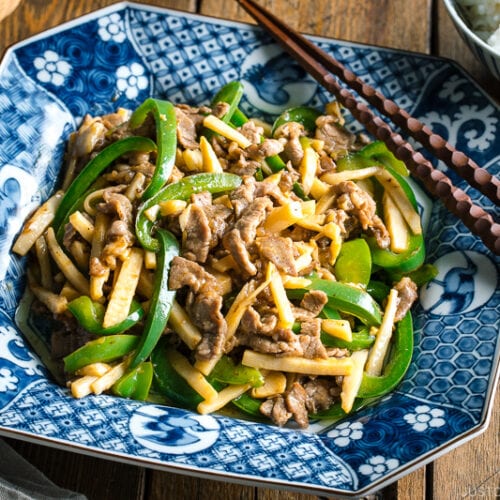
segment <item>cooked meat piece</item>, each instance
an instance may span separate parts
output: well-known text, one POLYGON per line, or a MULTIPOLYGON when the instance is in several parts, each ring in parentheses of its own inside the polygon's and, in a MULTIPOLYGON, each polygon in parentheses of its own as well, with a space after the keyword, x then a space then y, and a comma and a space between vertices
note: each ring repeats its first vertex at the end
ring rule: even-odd
POLYGON ((179 256, 175 256, 172 261, 169 273, 169 288, 172 290, 178 290, 186 286, 190 288, 194 293, 198 293, 206 288, 216 289, 215 282, 216 278, 205 270, 202 266, 194 262, 179 256))
POLYGON ((115 189, 112 188, 104 190, 103 195, 104 203, 99 203, 96 208, 100 211, 106 214, 117 216, 120 220, 124 221, 128 224, 132 224, 132 211, 133 209, 132 204, 128 198, 124 195, 119 193, 115 189))
POLYGON ((328 155, 323 153, 324 154, 320 154, 319 163, 319 169, 318 176, 322 175, 324 173, 334 171, 336 170, 336 164, 332 157, 328 155))
POLYGON ((265 220, 267 213, 273 206, 270 198, 260 197, 254 200, 244 211, 235 224, 235 228, 240 234, 243 241, 247 244, 251 243, 255 239, 257 227, 265 220))
POLYGON ((197 359, 209 360, 221 353, 225 342, 227 330, 227 324, 221 311, 222 307, 222 297, 213 291, 205 288, 202 293, 195 295, 194 301, 185 305, 194 323, 199 327, 202 332, 202 339, 196 349, 196 355, 197 359))
POLYGON ((291 412, 294 419, 301 428, 307 428, 309 423, 308 413, 306 407, 306 401, 307 395, 305 390, 300 383, 294 382, 290 390, 285 393, 285 400, 286 408, 291 412))
POLYGON ((303 350, 298 336, 294 335, 292 339, 284 338, 285 339, 280 338, 280 335, 272 336, 253 333, 238 333, 237 337, 239 345, 243 345, 261 353, 268 354, 274 354, 278 356, 302 356, 303 350))
POLYGON ((295 251, 291 238, 276 236, 265 236, 256 239, 257 246, 262 257, 274 263, 279 270, 285 273, 294 276, 298 275, 295 263, 295 251))
POLYGON ((177 255, 172 261, 169 278, 169 289, 178 290, 186 286, 190 289, 185 306, 193 321, 200 329, 202 333, 202 339, 196 350, 196 359, 211 359, 222 352, 226 337, 227 324, 221 311, 222 307, 222 297, 217 293, 216 278, 209 273, 201 265, 177 255))
POLYGON ((245 122, 240 129, 241 133, 254 144, 259 144, 263 133, 263 129, 255 124, 252 120, 245 122))
POLYGON ((179 107, 175 107, 176 120, 177 132, 177 137, 179 144, 183 146, 186 149, 195 149, 199 148, 199 144, 197 140, 197 136, 196 123, 192 120, 191 116, 184 112, 184 110, 179 107))
POLYGON ((230 106, 228 103, 224 102, 218 102, 212 109, 212 114, 217 117, 219 118, 223 118, 225 114, 229 111, 230 106))
POLYGON ((306 293, 303 298, 299 306, 309 311, 315 316, 319 314, 328 301, 328 297, 326 293, 320 290, 313 290, 306 293))
POLYGON ((396 322, 402 320, 406 314, 410 309, 418 297, 418 289, 416 284, 408 277, 403 277, 394 287, 398 292, 398 298, 399 300, 396 313, 395 320, 396 322))
POLYGON ((304 357, 310 359, 320 358, 324 359, 328 358, 326 350, 320 339, 321 327, 321 320, 318 318, 314 318, 301 323, 301 330, 299 338, 302 348, 304 357))
POLYGON ((135 235, 129 228, 128 224, 122 220, 114 220, 106 234, 106 244, 101 253, 100 260, 111 269, 116 269, 116 259, 123 261, 128 258, 130 246, 131 248, 135 241, 135 235))
POLYGON ((292 412, 289 412, 285 404, 285 400, 282 395, 278 395, 273 398, 269 398, 261 404, 259 409, 262 414, 267 417, 271 419, 276 425, 280 426, 284 426, 289 420, 292 416, 292 412))
POLYGON ((261 334, 268 335, 273 332, 277 324, 277 316, 269 314, 262 318, 257 311, 251 306, 245 311, 241 319, 239 328, 243 333, 254 334, 261 334))
POLYGON ((268 198, 260 197, 251 202, 244 210, 235 224, 234 228, 227 233, 223 239, 224 248, 229 251, 240 268, 250 276, 254 276, 257 272, 257 268, 251 259, 247 246, 251 244, 255 239, 257 227, 264 221, 268 210, 272 209, 272 202, 268 198))
POLYGON ((205 263, 208 257, 212 240, 212 232, 204 209, 195 203, 191 203, 183 212, 179 218, 180 225, 182 232, 182 255, 187 259, 201 263, 205 263))
POLYGON ((350 149, 355 140, 355 135, 351 133, 340 125, 338 122, 338 118, 330 115, 325 115, 317 118, 316 123, 317 126, 315 134, 316 138, 324 141, 324 151, 330 154, 340 151, 345 151, 350 149))
POLYGON ((261 161, 268 157, 276 155, 283 151, 283 146, 281 142, 277 140, 273 139, 266 139, 262 142, 257 144, 253 144, 246 148, 246 152, 251 160, 261 161))
POLYGON ((89 261, 89 275, 92 276, 97 277, 101 277, 105 275, 109 270, 109 266, 105 265, 98 257, 91 257, 89 261))
POLYGON ((78 234, 71 223, 67 223, 64 228, 63 245, 66 249, 70 249, 71 245, 78 234))
POLYGON ((318 377, 310 380, 303 384, 303 387, 306 393, 306 407, 309 413, 314 414, 327 409, 336 401, 340 394, 341 388, 336 383, 335 378, 322 378, 318 377))
POLYGON ((257 274, 257 268, 253 262, 244 241, 243 240, 240 232, 236 229, 232 229, 223 238, 224 247, 231 255, 242 272, 247 274, 249 276, 253 276, 257 274))
POLYGON ((253 201, 255 192, 255 180, 252 176, 243 177, 243 181, 241 185, 231 192, 229 196, 234 210, 235 216, 239 218, 248 205, 253 201))
POLYGON ((326 347, 327 356, 329 357, 342 358, 348 356, 350 356, 350 353, 348 349, 335 347, 328 347, 327 349, 326 347))
POLYGON ((277 129, 274 135, 276 139, 283 139, 285 143, 283 155, 286 161, 290 161, 294 168, 299 167, 304 154, 299 138, 305 134, 304 128, 301 123, 293 122, 288 122, 277 129))
POLYGON ((390 237, 388 231, 383 222, 376 213, 376 204, 372 197, 366 192, 359 188, 353 181, 346 181, 334 186, 334 192, 338 195, 335 203, 336 207, 356 217, 363 229, 370 232, 376 237, 377 243, 381 248, 387 248, 390 243, 390 237))
POLYGON ((299 181, 300 175, 296 171, 288 170, 283 170, 281 176, 279 184, 280 189, 284 193, 288 193, 292 192, 295 182, 299 181))

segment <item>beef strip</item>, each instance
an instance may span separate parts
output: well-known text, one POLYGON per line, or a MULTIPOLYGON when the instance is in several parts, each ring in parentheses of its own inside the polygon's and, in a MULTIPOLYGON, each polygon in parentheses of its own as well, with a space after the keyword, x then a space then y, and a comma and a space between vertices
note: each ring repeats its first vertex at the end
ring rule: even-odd
POLYGON ((256 243, 262 257, 274 263, 279 270, 285 273, 294 276, 298 275, 295 263, 295 250, 291 238, 271 235, 257 238, 256 243))
POLYGON ((307 428, 309 424, 308 412, 306 407, 307 393, 301 384, 297 382, 294 382, 289 390, 285 394, 285 403, 287 408, 290 412, 300 428, 307 428))
POLYGON ((306 393, 306 408, 311 415, 327 409, 338 399, 341 389, 337 384, 334 378, 318 377, 309 380, 303 384, 304 389, 306 393))
POLYGON ((216 278, 198 264, 182 257, 176 256, 172 261, 169 277, 169 289, 178 290, 184 287, 188 287, 190 291, 187 298, 185 307, 196 326, 200 328, 202 335, 202 339, 196 350, 196 359, 208 360, 222 353, 227 331, 227 324, 222 313, 222 297, 217 294, 216 278))
POLYGON ((341 151, 346 151, 350 149, 355 141, 356 136, 338 124, 338 118, 331 115, 325 115, 317 118, 316 123, 317 127, 315 133, 316 138, 324 141, 324 145, 323 149, 329 154, 334 154, 341 151))
POLYGON ((355 218, 364 230, 369 232, 374 235, 380 248, 387 248, 390 243, 390 237, 388 231, 383 222, 376 213, 376 204, 372 197, 366 192, 360 188, 352 181, 345 181, 334 186, 334 192, 337 196, 335 202, 335 206, 355 218))
POLYGON ((394 285, 394 287, 398 292, 398 299, 399 299, 395 317, 395 322, 402 320, 410 309, 418 297, 418 289, 416 284, 408 277, 403 277, 399 282, 394 285))
POLYGON ((205 263, 208 257, 212 240, 212 233, 208 219, 206 214, 202 207, 195 203, 191 203, 183 212, 179 218, 180 225, 182 232, 182 244, 181 253, 187 259, 198 262, 205 263))
POLYGON ((287 408, 285 404, 285 400, 282 395, 278 395, 273 398, 269 398, 262 403, 259 408, 260 412, 265 416, 269 418, 276 424, 281 427, 285 425, 289 421, 292 416, 292 414, 287 408))
POLYGON ((301 136, 305 135, 305 131, 302 124, 295 122, 287 122, 278 128, 274 134, 275 138, 283 140, 285 143, 283 153, 284 161, 290 161, 294 168, 298 168, 303 158, 304 152, 299 140, 301 136))
POLYGON ((319 314, 328 301, 328 297, 326 293, 320 290, 313 290, 306 293, 301 300, 300 307, 309 311, 315 316, 319 314))
POLYGON ((257 274, 257 267, 252 261, 248 247, 252 244, 255 238, 257 228, 265 219, 267 212, 273 207, 270 198, 260 197, 249 203, 243 211, 240 218, 236 222, 233 228, 224 236, 223 240, 224 248, 230 252, 241 271, 250 276, 257 274))
POLYGON ((321 320, 318 318, 313 318, 309 320, 301 323, 301 331, 299 339, 303 352, 303 357, 311 359, 327 359, 328 357, 327 352, 320 338, 321 328, 321 320))

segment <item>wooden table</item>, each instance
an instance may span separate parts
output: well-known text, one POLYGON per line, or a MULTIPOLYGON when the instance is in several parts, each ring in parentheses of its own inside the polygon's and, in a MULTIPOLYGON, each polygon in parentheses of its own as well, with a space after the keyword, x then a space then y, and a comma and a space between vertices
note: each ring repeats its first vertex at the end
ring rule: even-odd
MULTIPOLYGON (((442 3, 429 0, 310 0, 260 0, 294 27, 306 33, 445 56, 457 60, 500 103, 500 83, 492 78, 474 59, 454 29, 442 3)), ((58 485, 86 494, 89 499, 123 500, 134 499, 193 499, 214 500, 239 498, 266 500, 287 498, 293 500, 313 500, 314 496, 192 478, 84 456, 8 439, 10 444, 58 485)), ((377 498, 448 500, 467 497, 495 498, 500 493, 499 442, 500 427, 499 394, 489 428, 486 433, 409 475, 377 494, 377 498)), ((78 16, 113 3, 113 0, 21 0, 20 6, 0 23, 0 54, 8 46, 46 29, 78 16)), ((150 0, 147 3, 234 20, 251 21, 234 0, 150 0)))

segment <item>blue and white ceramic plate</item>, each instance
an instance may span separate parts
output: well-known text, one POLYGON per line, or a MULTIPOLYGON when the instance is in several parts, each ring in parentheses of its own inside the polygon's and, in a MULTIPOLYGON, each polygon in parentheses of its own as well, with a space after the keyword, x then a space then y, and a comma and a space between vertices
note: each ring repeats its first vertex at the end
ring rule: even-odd
MULTIPOLYGON (((415 311, 416 343, 413 362, 406 379, 393 394, 338 423, 316 422, 305 432, 215 415, 202 416, 174 408, 105 396, 74 399, 54 382, 17 325, 22 323, 22 313, 15 317, 24 288, 24 263, 9 251, 26 215, 55 188, 67 138, 85 114, 102 114, 120 107, 133 108, 150 95, 195 105, 208 102, 215 91, 226 82, 237 79, 245 84, 244 112, 269 118, 289 106, 300 104, 317 106, 329 101, 329 96, 276 46, 259 28, 124 2, 82 18, 14 46, 5 54, 0 70, 0 433, 166 470, 205 476, 215 479, 269 485, 321 494, 359 496, 379 488, 482 432, 487 427, 499 366, 499 313, 498 260, 458 220, 421 191, 419 199, 427 232, 428 260, 438 266, 439 274, 423 291, 415 311)), ((497 176, 500 166, 500 110, 460 69, 448 61, 422 55, 317 38, 316 42, 371 84, 454 143, 497 176)), ((494 206, 450 173, 452 179, 488 210, 494 206)), ((39 338, 36 353, 43 350, 45 338, 39 338)))

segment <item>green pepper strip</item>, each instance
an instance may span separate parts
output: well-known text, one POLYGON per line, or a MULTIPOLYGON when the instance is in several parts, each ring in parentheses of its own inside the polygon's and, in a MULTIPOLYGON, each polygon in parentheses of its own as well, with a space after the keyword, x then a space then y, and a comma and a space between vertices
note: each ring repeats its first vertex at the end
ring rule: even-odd
MULTIPOLYGON (((368 293, 348 284, 312 277, 310 285, 307 286, 307 290, 320 290, 326 293, 328 297, 328 306, 332 308, 352 315, 358 318, 365 324, 369 326, 381 324, 381 314, 380 307, 368 293)), ((299 299, 303 297, 305 290, 295 290, 291 289, 286 292, 291 299, 299 299)))
POLYGON ((64 368, 67 373, 73 373, 85 366, 98 362, 110 362, 121 358, 132 351, 137 345, 139 341, 139 337, 134 335, 120 334, 118 335, 104 336, 94 340, 90 341, 64 358, 64 368))
POLYGON ((113 335, 127 330, 139 321, 144 315, 144 311, 141 306, 137 301, 133 301, 127 318, 118 324, 107 328, 102 328, 102 322, 105 312, 105 307, 100 303, 92 301, 90 297, 84 295, 75 299, 68 303, 68 309, 73 315, 85 330, 95 335, 113 335))
POLYGON ((211 372, 209 377, 210 381, 217 381, 226 384, 230 384, 239 385, 249 383, 254 387, 261 387, 264 383, 264 378, 258 369, 245 366, 241 364, 236 365, 230 357, 226 356, 222 356, 211 372))
MULTIPOLYGON (((423 234, 411 234, 409 236, 409 245, 407 250, 400 253, 395 253, 387 249, 381 249, 377 244, 374 238, 366 238, 371 249, 373 264, 381 267, 387 270, 406 273, 416 270, 422 265, 425 259, 425 246, 423 234)), ((401 186, 412 205, 417 211, 417 202, 413 191, 404 177, 390 167, 386 166, 384 167, 391 173, 401 186)))
POLYGON ((104 149, 91 160, 87 164, 73 181, 64 195, 54 217, 52 225, 56 234, 60 226, 66 218, 69 211, 104 170, 115 160, 123 155, 132 151, 150 152, 155 151, 157 147, 155 143, 146 137, 132 136, 120 140, 108 146, 104 149))
POLYGON ((159 342, 151 354, 151 360, 153 367, 153 379, 155 389, 172 403, 187 409, 194 410, 203 399, 187 382, 184 378, 175 371, 168 360, 167 351, 172 348, 168 344, 165 338, 159 340, 159 342))
POLYGON ((296 122, 302 124, 307 132, 313 132, 316 128, 316 120, 321 114, 319 111, 313 108, 304 106, 299 106, 297 107, 293 107, 286 110, 276 119, 272 127, 271 135, 273 136, 279 127, 289 122, 296 122))
POLYGON ((238 108, 239 103, 243 95, 244 91, 243 85, 238 81, 232 81, 225 85, 216 93, 211 102, 211 105, 214 106, 219 102, 223 102, 229 104, 229 108, 222 118, 225 123, 230 123, 235 112, 238 108))
POLYGON ((152 179, 142 195, 142 200, 146 200, 154 195, 166 183, 170 176, 175 162, 177 143, 176 120, 175 109, 171 102, 150 98, 148 98, 134 111, 130 119, 129 124, 130 128, 134 129, 142 125, 146 118, 150 113, 153 115, 156 125, 156 138, 158 151, 156 165, 152 179))
POLYGON ((374 376, 364 373, 357 397, 360 398, 370 398, 383 396, 394 389, 400 382, 404 376, 410 364, 413 351, 413 326, 411 313, 409 311, 401 321, 397 323, 395 331, 393 335, 391 355, 383 370, 383 374, 379 376, 374 376))
POLYGON ((359 154, 364 157, 378 162, 385 166, 390 168, 399 174, 404 176, 408 176, 409 172, 404 162, 396 158, 383 141, 374 141, 359 151, 359 154))
POLYGON ((211 173, 202 173, 193 175, 186 177, 175 183, 169 184, 163 188, 154 196, 150 198, 139 207, 135 223, 136 234, 143 247, 151 251, 157 252, 160 248, 158 240, 151 235, 155 224, 146 217, 145 211, 163 201, 174 199, 183 200, 188 200, 192 194, 199 193, 205 191, 212 193, 219 193, 233 190, 241 184, 242 180, 240 176, 234 174, 224 173, 215 174, 211 173))
POLYGON ((370 348, 373 344, 375 340, 374 336, 369 334, 368 330, 364 329, 356 332, 352 332, 352 340, 348 341, 338 338, 332 336, 321 331, 321 340, 324 345, 328 347, 333 347, 344 348, 353 351, 370 348))
POLYGON ((128 371, 113 385, 112 390, 115 394, 119 396, 136 400, 143 401, 148 397, 152 382, 153 376, 153 367, 151 362, 143 362, 133 369, 128 371))
POLYGON ((372 268, 372 261, 370 249, 365 240, 361 238, 355 239, 343 242, 338 256, 335 263, 335 276, 341 282, 358 284, 366 286, 370 279, 372 268))
POLYGON ((140 342, 131 360, 129 367, 131 369, 135 368, 147 358, 151 353, 156 345, 166 326, 168 320, 175 296, 175 292, 168 289, 168 284, 169 270, 172 259, 179 253, 179 248, 177 240, 170 232, 164 229, 159 229, 157 232, 160 248, 158 255, 153 294, 150 300, 150 305, 140 342))

